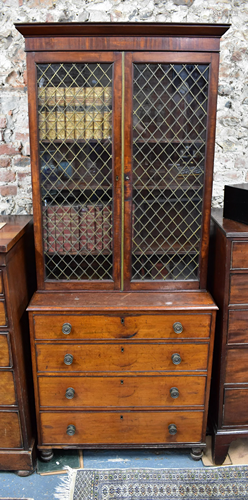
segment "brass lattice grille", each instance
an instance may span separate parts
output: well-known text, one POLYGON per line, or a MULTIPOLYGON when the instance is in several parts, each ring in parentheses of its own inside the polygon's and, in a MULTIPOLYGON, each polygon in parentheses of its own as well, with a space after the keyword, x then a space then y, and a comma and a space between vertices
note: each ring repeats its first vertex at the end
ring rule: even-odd
POLYGON ((209 66, 192 64, 134 64, 133 121, 133 206, 132 255, 132 280, 182 280, 197 279, 198 272, 202 217, 202 202, 204 175, 206 133, 209 66))
POLYGON ((112 280, 112 250, 113 244, 112 233, 112 111, 112 64, 41 64, 37 64, 38 90, 38 107, 41 172, 41 190, 43 209, 43 242, 44 246, 46 279, 58 280, 63 279, 112 280))

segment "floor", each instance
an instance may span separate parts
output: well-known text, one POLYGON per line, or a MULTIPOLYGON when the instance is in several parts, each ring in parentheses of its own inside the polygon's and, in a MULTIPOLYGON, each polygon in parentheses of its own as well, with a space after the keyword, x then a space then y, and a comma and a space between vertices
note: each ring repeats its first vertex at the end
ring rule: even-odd
MULTIPOLYGON (((202 461, 194 461, 190 455, 190 450, 163 450, 159 451, 145 450, 111 450, 89 451, 83 451, 84 468, 97 468, 101 469, 112 468, 170 468, 196 468, 203 467, 202 461)), ((36 473, 24 478, 18 476, 14 473, 10 472, 0 472, 0 498, 29 498, 35 500, 39 500, 52 499, 56 487, 60 482, 63 475, 40 475, 36 473)))

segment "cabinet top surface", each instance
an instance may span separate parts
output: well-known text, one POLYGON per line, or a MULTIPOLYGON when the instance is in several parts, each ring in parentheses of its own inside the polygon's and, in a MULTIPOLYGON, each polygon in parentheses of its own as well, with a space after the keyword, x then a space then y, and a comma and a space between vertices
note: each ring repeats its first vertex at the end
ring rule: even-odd
POLYGON ((28 308, 29 311, 71 311, 87 310, 103 312, 104 311, 142 311, 146 312, 175 311, 213 310, 217 308, 210 294, 203 291, 195 292, 175 292, 171 293, 159 292, 148 293, 124 292, 94 292, 90 293, 84 292, 68 292, 63 293, 57 292, 36 292, 34 295, 28 308))
POLYGON ((26 216, 11 215, 11 216, 0 216, 0 222, 6 222, 5 226, 0 230, 0 252, 8 252, 21 237, 24 234, 26 226, 32 221, 32 217, 26 216))
POLYGON ((211 213, 213 221, 219 226, 221 230, 225 233, 226 237, 231 237, 229 238, 236 237, 248 237, 248 225, 235 221, 229 219, 223 218, 223 209, 221 208, 219 209, 213 209, 211 213))
POLYGON ((221 37, 229 28, 230 24, 212 24, 180 23, 20 23, 15 25, 16 29, 26 37, 55 36, 131 36, 182 36, 213 37, 221 37))

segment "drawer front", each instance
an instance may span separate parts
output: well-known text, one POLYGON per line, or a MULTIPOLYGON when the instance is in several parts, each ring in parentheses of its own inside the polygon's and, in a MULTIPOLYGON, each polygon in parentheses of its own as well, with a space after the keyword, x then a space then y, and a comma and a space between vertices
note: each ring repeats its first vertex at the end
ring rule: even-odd
POLYGON ((230 310, 229 312, 228 331, 228 340, 227 340, 229 344, 234 344, 234 343, 238 344, 247 343, 248 345, 248 310, 238 310, 234 311, 230 310))
POLYGON ((227 351, 226 366, 226 378, 225 383, 248 383, 248 349, 231 349, 227 351))
POLYGON ((248 242, 232 242, 232 251, 231 268, 234 269, 248 269, 248 242))
POLYGON ((202 437, 202 432, 203 412, 197 411, 185 412, 71 412, 66 412, 57 413, 47 412, 41 413, 42 444, 62 444, 66 445, 85 444, 155 444, 185 442, 200 442, 202 437), (171 435, 169 431, 169 425, 176 425, 176 435, 171 435), (75 426, 75 434, 68 436, 68 426, 75 426))
POLYGON ((244 274, 242 273, 240 274, 234 274, 230 276, 230 304, 248 304, 248 274, 244 274))
POLYGON ((0 326, 6 326, 7 324, 7 319, 5 307, 5 302, 4 300, 0 300, 0 326))
POLYGON ((15 405, 16 403, 15 389, 14 384, 13 373, 11 372, 6 372, 0 371, 0 405, 15 405))
POLYGON ((71 344, 40 344, 36 345, 38 371, 64 371, 68 372, 75 371, 90 372, 105 371, 154 371, 167 370, 171 371, 194 370, 206 370, 208 357, 208 344, 132 344, 128 343, 116 344, 71 344), (174 365, 173 360, 178 361, 181 359, 180 363, 174 365), (68 365, 64 361, 73 361, 68 365))
POLYGON ((22 441, 20 427, 19 416, 18 412, 10 412, 0 411, 0 449, 11 448, 22 448, 22 441))
POLYGON ((8 333, 0 333, 0 367, 10 367, 12 366, 12 362, 10 352, 9 341, 9 337, 8 333))
POLYGON ((204 405, 205 385, 205 376, 200 377, 162 376, 128 376, 94 377, 90 376, 88 377, 39 377, 38 381, 41 406, 70 408, 71 407, 93 407, 97 408, 114 407, 152 407, 204 405))
POLYGON ((121 315, 115 316, 90 316, 34 315, 34 323, 35 337, 38 339, 53 339, 68 340, 83 339, 87 340, 96 339, 103 339, 110 340, 116 338, 124 339, 132 338, 140 340, 143 339, 152 339, 165 338, 169 339, 192 338, 209 338, 210 332, 211 314, 181 315, 151 315, 131 316, 121 315), (63 325, 67 325, 63 328, 69 333, 62 333, 63 325), (180 333, 175 333, 174 329, 178 329, 180 333))
POLYGON ((244 389, 229 389, 225 389, 225 391, 223 425, 231 426, 236 425, 248 425, 248 388, 244 389))

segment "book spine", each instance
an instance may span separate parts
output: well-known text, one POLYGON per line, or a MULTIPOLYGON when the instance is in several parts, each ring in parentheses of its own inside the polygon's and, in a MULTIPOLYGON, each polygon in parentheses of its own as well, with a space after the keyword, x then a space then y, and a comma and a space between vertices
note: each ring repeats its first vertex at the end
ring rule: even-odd
POLYGON ((95 207, 91 205, 88 205, 87 208, 88 208, 87 217, 87 248, 89 251, 93 251, 95 248, 95 207))
POLYGON ((63 206, 58 206, 56 212, 56 252, 60 254, 62 254, 64 250, 64 223, 63 219, 64 211, 63 206))
POLYGON ((102 210, 103 216, 102 226, 103 230, 103 250, 110 250, 111 246, 111 242, 112 238, 111 233, 111 216, 112 212, 111 207, 110 205, 105 205, 102 210))
POLYGON ((88 210, 86 206, 85 206, 80 209, 80 213, 79 217, 80 217, 79 225, 80 235, 80 250, 81 252, 85 252, 87 249, 87 214, 88 210))
POLYGON ((103 230, 102 226, 103 224, 102 207, 99 205, 98 204, 95 208, 95 237, 96 249, 98 250, 102 250, 103 246, 103 230))
POLYGON ((71 251, 71 221, 70 206, 64 205, 63 208, 63 223, 64 229, 63 227, 64 237, 64 250, 67 254, 68 253, 71 251))
POLYGON ((71 239, 72 251, 74 251, 74 252, 79 250, 79 212, 77 208, 75 207, 71 207, 71 239))
POLYGON ((47 232, 48 238, 47 236, 48 246, 48 253, 52 253, 56 252, 56 221, 55 206, 49 206, 51 207, 47 207, 47 232))

